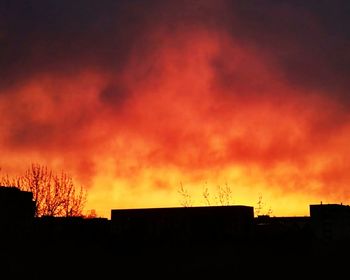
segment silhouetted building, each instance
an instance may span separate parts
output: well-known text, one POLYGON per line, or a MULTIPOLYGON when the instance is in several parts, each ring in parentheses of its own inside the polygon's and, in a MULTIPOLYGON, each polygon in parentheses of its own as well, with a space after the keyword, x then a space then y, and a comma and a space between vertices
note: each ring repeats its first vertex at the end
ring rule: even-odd
POLYGON ((350 206, 346 205, 338 204, 320 204, 316 205, 310 205, 310 210, 311 224, 315 239, 321 241, 330 242, 345 241, 350 241, 350 206))
POLYGON ((33 201, 33 197, 32 192, 22 191, 16 187, 8 187, 0 186, 0 215, 1 235, 8 235, 13 237, 17 234, 22 233, 27 230, 31 229, 35 211, 35 202, 33 201))
POLYGON ((45 217, 36 218, 34 224, 35 235, 38 239, 52 244, 53 243, 57 244, 62 243, 73 243, 77 245, 83 244, 85 246, 87 243, 93 245, 99 243, 105 242, 109 236, 110 232, 110 221, 106 218, 94 218, 72 217, 61 217, 43 216, 45 217))
POLYGON ((35 207, 32 193, 22 191, 14 187, 0 187, 0 261, 13 272, 19 272, 24 276, 30 271, 35 275, 42 272, 45 276, 55 270, 62 279, 73 270, 76 276, 90 277, 92 273, 108 275, 117 271, 122 274, 148 270, 153 274, 157 270, 162 276, 177 271, 181 277, 191 272, 205 276, 209 270, 216 276, 218 272, 226 272, 241 271, 245 276, 253 275, 255 271, 261 273, 273 264, 273 270, 282 275, 292 267, 303 271, 307 270, 313 273, 324 267, 335 269, 346 262, 341 253, 350 248, 350 206, 335 204, 310 205, 310 216, 298 217, 272 217, 265 215, 254 217, 254 208, 249 206, 217 206, 128 209, 111 209, 111 220, 104 218, 62 217, 34 217, 35 207), (64 255, 64 267, 57 272, 57 264, 61 262, 64 255), (41 267, 37 270, 31 269, 39 263, 41 267))
POLYGON ((195 246, 199 244, 204 247, 208 248, 214 246, 229 245, 229 243, 240 241, 252 237, 254 218, 254 214, 253 207, 245 206, 215 206, 213 207, 185 207, 163 208, 135 209, 120 209, 111 211, 112 234, 114 238, 122 243, 135 244, 135 242, 146 244, 175 246, 195 246))
POLYGON ((267 215, 263 215, 255 218, 254 240, 255 252, 266 252, 267 256, 274 258, 277 256, 283 256, 292 259, 297 257, 300 258, 300 255, 304 255, 310 251, 311 234, 310 229, 310 217, 299 216, 291 217, 271 217, 267 215))
POLYGON ((298 233, 303 233, 309 230, 310 217, 306 216, 271 217, 267 215, 262 215, 255 218, 255 230, 257 237, 259 235, 271 238, 286 236, 292 236, 300 234, 298 233))

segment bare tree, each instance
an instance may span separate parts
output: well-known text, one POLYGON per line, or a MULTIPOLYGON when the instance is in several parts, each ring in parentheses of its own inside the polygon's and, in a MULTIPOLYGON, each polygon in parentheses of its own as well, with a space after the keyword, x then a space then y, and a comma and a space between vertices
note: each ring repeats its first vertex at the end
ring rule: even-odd
POLYGON ((262 215, 271 215, 272 213, 272 209, 270 206, 266 212, 264 211, 266 207, 265 207, 266 205, 264 201, 263 203, 263 198, 261 193, 260 192, 259 196, 256 209, 255 212, 257 216, 262 215))
MULTIPOLYGON (((1 175, 0 178, 0 186, 17 186, 21 183, 19 181, 19 176, 18 178, 14 178, 10 177, 7 173, 6 175, 1 175)), ((0 170, 1 172, 1 168, 0 170)))
POLYGON ((260 215, 261 211, 262 211, 263 207, 262 195, 260 193, 259 195, 257 205, 255 212, 257 216, 260 215))
POLYGON ((181 205, 185 207, 191 207, 192 205, 192 201, 191 196, 186 189, 185 190, 181 181, 180 186, 180 187, 178 191, 181 196, 181 205))
POLYGON ((225 183, 225 187, 218 186, 218 194, 220 205, 225 206, 227 206, 231 204, 232 195, 232 191, 230 187, 227 183, 225 183))
POLYGON ((71 177, 66 174, 63 171, 60 176, 55 176, 54 181, 55 189, 61 190, 62 212, 63 216, 81 216, 86 200, 86 192, 82 187, 76 188, 71 177))
POLYGON ((209 206, 211 205, 210 198, 210 194, 208 188, 209 187, 205 187, 202 194, 204 198, 206 205, 209 206))
MULTIPOLYGON (((232 190, 230 186, 229 186, 226 182, 224 187, 218 185, 216 194, 213 196, 211 195, 208 186, 207 188, 207 183, 205 183, 205 187, 203 188, 202 195, 204 199, 204 204, 208 206, 214 205, 218 205, 225 206, 232 205, 232 190)), ((180 184, 179 193, 180 194, 182 199, 181 203, 183 206, 187 206, 192 204, 192 201, 190 196, 187 190, 184 189, 182 184, 180 184)))
POLYGON ((215 197, 214 195, 216 205, 227 206, 232 205, 232 190, 230 186, 229 186, 226 182, 224 187, 223 187, 220 185, 217 186, 217 191, 215 197))
POLYGON ((88 218, 96 218, 98 217, 97 213, 95 209, 91 209, 87 211, 85 216, 83 217, 88 218))
POLYGON ((32 192, 34 200, 36 204, 36 210, 35 214, 37 217, 44 216, 81 216, 86 202, 87 194, 86 190, 82 187, 78 188, 73 183, 72 177, 63 172, 59 175, 50 170, 45 166, 37 164, 33 164, 25 171, 24 175, 15 178, 11 178, 7 175, 0 178, 1 185, 15 186, 24 191, 28 191, 32 192))

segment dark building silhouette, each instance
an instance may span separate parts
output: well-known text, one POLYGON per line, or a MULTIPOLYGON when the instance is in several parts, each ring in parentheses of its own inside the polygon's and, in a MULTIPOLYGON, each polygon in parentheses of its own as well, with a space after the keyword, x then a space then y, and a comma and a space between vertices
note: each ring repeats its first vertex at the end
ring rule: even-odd
POLYGON ((321 273, 331 271, 336 274, 346 272, 348 265, 348 253, 350 249, 350 206, 339 204, 324 204, 313 204, 309 206, 310 210, 310 227, 312 235, 312 238, 310 242, 313 250, 312 258, 310 262, 315 264, 317 271, 321 273))
POLYGON ((288 239, 289 245, 294 238, 294 242, 301 242, 305 238, 310 238, 310 217, 305 216, 287 217, 271 217, 267 215, 262 215, 255 218, 255 228, 254 230, 256 239, 262 242, 267 242, 271 241, 276 242, 283 242, 288 239))
POLYGON ((271 217, 267 215, 262 215, 255 218, 254 238, 252 244, 252 254, 256 256, 255 264, 262 269, 273 264, 278 268, 284 269, 288 270, 290 265, 297 266, 301 268, 306 266, 309 262, 310 256, 312 252, 311 244, 310 221, 310 217, 271 217))
POLYGON ((32 233, 35 209, 35 203, 31 192, 22 191, 15 187, 7 187, 1 186, 0 189, 0 279, 23 279, 27 278, 31 279, 30 274, 30 267, 32 255, 34 251, 30 244, 32 233))
POLYGON ((329 242, 334 241, 350 241, 350 206, 346 205, 338 204, 321 204, 317 205, 310 205, 310 210, 311 224, 315 239, 321 241, 329 242))
POLYGON ((69 244, 81 249, 88 246, 91 250, 95 246, 107 246, 110 239, 110 221, 106 218, 94 218, 72 217, 57 217, 43 216, 45 217, 36 218, 34 222, 33 234, 38 242, 49 244, 53 247, 55 247, 58 251, 68 246, 69 244))
POLYGON ((27 231, 31 228, 34 217, 35 209, 35 202, 33 201, 33 197, 32 192, 22 191, 16 187, 8 187, 0 186, 0 215, 1 235, 8 235, 12 237, 27 231))
POLYGON ((169 245, 180 246, 184 244, 191 245, 206 242, 206 246, 214 245, 219 246, 221 242, 226 245, 230 242, 240 241, 251 238, 253 233, 254 213, 253 207, 245 206, 214 206, 212 207, 185 207, 163 208, 135 209, 119 209, 111 210, 111 226, 113 237, 123 242, 128 241, 133 244, 136 242, 152 242, 153 244, 160 245, 168 244, 169 245))
POLYGON ((157 274, 174 275, 185 277, 192 275, 207 275, 216 271, 216 277, 228 269, 240 269, 247 265, 251 257, 248 249, 253 237, 254 225, 254 208, 249 206, 209 206, 205 207, 182 207, 138 209, 115 209, 111 211, 112 248, 114 252, 120 252, 113 259, 129 272, 143 271, 149 275, 157 274), (137 270, 133 269, 136 263, 137 270))
POLYGON ((310 225, 313 236, 312 241, 312 245, 315 255, 326 265, 334 264, 332 266, 343 264, 346 268, 345 260, 348 260, 343 256, 347 256, 350 249, 350 206, 339 204, 319 204, 317 205, 310 205, 310 225))

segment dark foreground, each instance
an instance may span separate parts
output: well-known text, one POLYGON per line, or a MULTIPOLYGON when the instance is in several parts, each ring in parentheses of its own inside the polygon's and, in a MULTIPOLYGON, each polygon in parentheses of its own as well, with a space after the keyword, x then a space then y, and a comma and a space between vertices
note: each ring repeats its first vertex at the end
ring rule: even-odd
POLYGON ((125 279, 138 277, 149 278, 160 277, 164 279, 190 277, 221 277, 236 278, 244 276, 244 278, 255 277, 283 279, 307 277, 326 276, 334 277, 348 271, 349 263, 349 245, 347 241, 337 242, 316 242, 313 236, 308 232, 291 235, 286 234, 267 236, 257 234, 234 240, 228 239, 212 240, 199 237, 185 242, 169 242, 165 240, 117 239, 111 234, 94 234, 88 235, 74 234, 61 232, 57 234, 32 231, 27 233, 8 236, 2 236, 0 252, 1 260, 1 270, 0 279, 125 279))

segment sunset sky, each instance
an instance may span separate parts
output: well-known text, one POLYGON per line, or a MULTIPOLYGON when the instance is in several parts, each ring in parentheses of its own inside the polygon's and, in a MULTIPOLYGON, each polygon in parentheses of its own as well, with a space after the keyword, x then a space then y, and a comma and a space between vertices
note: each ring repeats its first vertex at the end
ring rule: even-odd
POLYGON ((180 185, 188 192, 194 205, 205 205, 203 191, 208 188, 212 205, 218 204, 218 186, 232 189, 232 204, 256 206, 261 194, 265 212, 270 207, 273 215, 309 215, 309 205, 317 202, 350 204, 350 2, 346 0, 234 1, 222 0, 124 1, 56 0, 20 1, 2 0, 0 4, 0 171, 11 175, 21 174, 32 163, 44 164, 55 170, 63 170, 71 174, 77 184, 88 188, 87 210, 94 208, 99 216, 110 217, 110 209, 181 206, 180 185))

